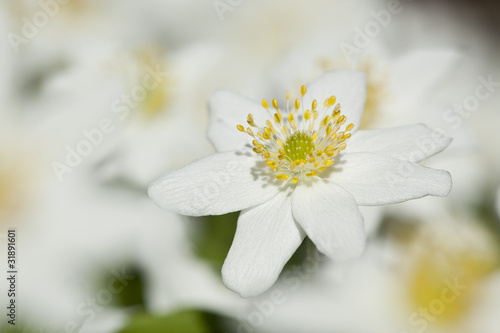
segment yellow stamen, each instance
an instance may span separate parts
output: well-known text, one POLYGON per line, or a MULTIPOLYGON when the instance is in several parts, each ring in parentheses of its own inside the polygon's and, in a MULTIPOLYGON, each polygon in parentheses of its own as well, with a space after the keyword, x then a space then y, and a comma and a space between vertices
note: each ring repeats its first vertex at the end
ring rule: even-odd
POLYGON ((268 109, 268 103, 266 99, 263 99, 262 102, 262 106, 267 109, 268 109))
POLYGON ((272 102, 273 107, 278 110, 278 103, 276 99, 273 99, 272 102))
MULTIPOLYGON (((245 128, 241 125, 236 126, 240 132, 245 132, 254 138, 252 142, 254 152, 260 155, 265 162, 276 174, 276 179, 286 181, 290 178, 294 184, 306 177, 314 177, 334 163, 334 159, 347 145, 347 141, 351 136, 350 130, 355 127, 352 123, 343 128, 346 121, 346 116, 341 115, 340 106, 334 94, 324 100, 325 110, 321 110, 323 117, 317 122, 320 113, 317 109, 318 101, 314 98, 309 109, 305 109, 301 98, 294 99, 294 110, 289 110, 290 91, 285 91, 288 112, 284 117, 276 99, 272 99, 271 103, 276 112, 270 115, 263 126, 256 125, 253 114, 248 114, 247 121, 250 127, 245 128), (250 126, 256 130, 255 135, 250 126), (285 116, 287 121, 282 121, 285 116)), ((300 90, 302 98, 307 94, 307 88, 303 85, 300 90)), ((269 111, 267 99, 262 99, 262 106, 269 111)))

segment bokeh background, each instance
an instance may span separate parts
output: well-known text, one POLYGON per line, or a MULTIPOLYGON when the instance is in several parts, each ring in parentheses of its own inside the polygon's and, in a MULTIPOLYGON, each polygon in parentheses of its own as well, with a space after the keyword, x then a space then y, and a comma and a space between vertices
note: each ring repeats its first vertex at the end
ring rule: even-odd
POLYGON ((500 150, 500 7, 497 1, 361 0, 357 1, 149 0, 3 0, 0 4, 0 186, 0 269, 7 276, 7 230, 16 228, 18 283, 16 326, 7 324, 7 280, 0 278, 0 332, 165 332, 210 333, 220 332, 411 333, 415 332, 498 333, 500 308, 500 150), (214 90, 225 86, 256 100, 278 97, 325 72, 339 68, 354 68, 367 72, 368 96, 363 123, 364 128, 381 128, 421 122, 454 138, 448 150, 426 162, 429 166, 451 171, 455 187, 447 198, 431 198, 390 206, 363 210, 369 242, 363 257, 348 263, 333 263, 323 257, 308 240, 299 248, 273 289, 255 299, 244 299, 223 286, 220 271, 234 234, 238 213, 192 219, 160 210, 146 195, 147 184, 161 175, 214 151, 205 136, 207 121, 206 101, 214 90))

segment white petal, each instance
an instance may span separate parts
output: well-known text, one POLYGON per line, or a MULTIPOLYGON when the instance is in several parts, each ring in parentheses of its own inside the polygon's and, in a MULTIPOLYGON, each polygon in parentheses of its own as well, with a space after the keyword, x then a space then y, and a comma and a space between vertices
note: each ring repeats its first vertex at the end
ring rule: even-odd
POLYGON ((366 130, 361 130, 355 133, 348 142, 345 153, 351 153, 368 152, 381 154, 408 161, 415 162, 419 162, 444 150, 451 142, 451 138, 446 137, 422 124, 405 126, 388 129, 366 130))
POLYGON ((359 206, 358 208, 364 218, 365 231, 368 237, 375 235, 379 228, 383 218, 384 208, 383 206, 359 206))
POLYGON ((261 205, 242 211, 239 218, 236 233, 230 250, 223 266, 222 273, 225 285, 245 297, 255 296, 263 292, 272 286, 277 279, 284 266, 301 243, 305 236, 304 232, 295 222, 292 215, 291 200, 290 195, 283 191, 271 200, 261 205))
POLYGON ((293 193, 292 202, 293 215, 305 231, 310 239, 315 243, 319 251, 336 260, 343 260, 353 258, 360 256, 364 249, 365 241, 365 235, 362 216, 358 209, 355 199, 346 191, 340 187, 330 182, 318 178, 314 179, 314 183, 308 184, 299 184, 293 193))
POLYGON ((258 104, 235 92, 221 89, 214 92, 209 99, 209 121, 207 134, 209 139, 213 144, 218 152, 242 149, 247 144, 251 143, 252 140, 250 136, 237 130, 236 126, 240 124, 247 127, 247 117, 249 113, 253 114, 255 121, 258 125, 264 126, 267 114, 264 108, 258 104))
POLYGON ((307 84, 307 92, 303 99, 303 108, 310 108, 313 100, 316 99, 318 103, 318 109, 322 110, 324 100, 332 95, 336 96, 337 103, 340 103, 342 107, 342 114, 346 116, 347 120, 346 124, 353 123, 356 130, 364 110, 366 98, 366 81, 364 72, 353 70, 342 69, 326 73, 315 80, 307 84))
POLYGON ((381 205, 401 202, 430 195, 439 196, 446 196, 451 189, 452 183, 450 174, 446 171, 428 168, 417 164, 373 153, 353 153, 351 154, 343 154, 340 160, 335 163, 328 178, 332 182, 341 186, 352 194, 359 205, 381 205))
POLYGON ((255 157, 255 153, 243 152, 228 152, 214 154, 196 161, 178 170, 164 176, 151 184, 148 189, 149 196, 163 209, 172 211, 185 215, 197 216, 206 215, 218 215, 245 209, 257 205, 270 199, 278 193, 279 187, 266 174, 261 174, 262 170, 266 170, 264 163, 255 157))

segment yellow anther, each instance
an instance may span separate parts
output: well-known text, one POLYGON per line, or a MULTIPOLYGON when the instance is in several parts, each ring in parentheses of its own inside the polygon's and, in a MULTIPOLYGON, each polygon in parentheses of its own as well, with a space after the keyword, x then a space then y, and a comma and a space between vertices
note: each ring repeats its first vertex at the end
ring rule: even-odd
POLYGON ((313 113, 313 118, 315 121, 318 117, 319 113, 316 109, 313 113))
POLYGON ((306 94, 307 90, 306 86, 304 85, 302 85, 301 88, 301 95, 304 96, 306 94))
POLYGON ((259 147, 261 145, 257 140, 253 140, 252 143, 254 146, 259 147))
POLYGON ((291 122, 294 120, 294 116, 293 113, 289 113, 288 117, 288 121, 291 122))
POLYGON ((272 133, 276 133, 276 131, 273 125, 270 120, 266 120, 266 124, 267 124, 269 128, 272 133))
POLYGON ((323 118, 322 126, 326 126, 329 122, 330 120, 330 116, 326 115, 328 116, 325 116, 324 120, 323 118))
POLYGON ((288 180, 289 176, 290 175, 284 174, 278 174, 276 177, 277 179, 288 180))
POLYGON ((318 162, 317 161, 314 165, 315 168, 316 166, 316 168, 321 164, 318 162))
POLYGON ((278 109, 278 103, 276 99, 273 99, 272 102, 273 107, 276 109, 278 109))
POLYGON ((345 142, 341 144, 339 148, 340 150, 344 150, 346 148, 347 144, 345 142))
POLYGON ((311 115, 311 111, 310 110, 306 110, 304 113, 304 118, 305 120, 309 120, 311 115))
POLYGON ((263 99, 262 102, 262 106, 267 109, 268 107, 268 103, 266 99, 263 99))
POLYGON ((307 172, 306 177, 310 177, 314 175, 312 173, 308 173, 307 172))
POLYGON ((351 133, 345 133, 343 136, 343 138, 344 140, 350 138, 351 137, 351 133))
POLYGON ((268 140, 269 138, 270 140, 270 135, 268 133, 264 132, 262 135, 264 139, 268 140))
POLYGON ((337 123, 341 125, 345 123, 346 119, 346 118, 343 114, 342 117, 341 115, 337 121, 337 123))
POLYGON ((312 170, 311 172, 313 176, 317 176, 318 174, 319 173, 315 170, 312 170))
POLYGON ((248 114, 247 121, 248 124, 253 127, 257 127, 255 123, 254 122, 253 116, 252 114, 248 114))
POLYGON ((290 98, 291 94, 290 90, 286 90, 285 95, 286 100, 288 101, 290 98))
POLYGON ((328 125, 326 129, 326 135, 329 136, 332 130, 332 126, 330 125, 328 125))
POLYGON ((350 124, 346 127, 346 131, 350 131, 352 128, 353 130, 354 124, 352 123, 350 124))
POLYGON ((314 163, 316 160, 312 155, 309 159, 310 164, 311 163, 314 163))
POLYGON ((334 162, 333 160, 328 160, 326 161, 325 161, 324 165, 327 167, 335 163, 334 162))
POLYGON ((241 125, 237 125, 237 129, 241 132, 245 132, 245 128, 241 125))
POLYGON ((328 100, 328 103, 331 107, 334 103, 335 105, 336 99, 336 98, 333 94, 332 96, 330 96, 328 100))
POLYGON ((246 131, 249 135, 253 137, 254 135, 252 130, 248 127, 247 127, 246 131))
POLYGON ((295 101, 295 109, 299 109, 300 107, 300 101, 301 100, 297 99, 295 101))
POLYGON ((292 178, 292 182, 295 183, 297 183, 299 179, 297 177, 293 177, 295 178, 292 178))
POLYGON ((321 156, 323 153, 323 151, 319 150, 317 152, 316 150, 316 155, 319 156, 321 156))
POLYGON ((312 103, 312 110, 315 110, 317 106, 317 101, 315 98, 312 103))
POLYGON ((267 160, 265 163, 272 168, 275 168, 276 166, 276 162, 272 160, 267 160))
POLYGON ((280 123, 281 121, 281 115, 278 113, 277 112, 274 116, 274 121, 275 119, 276 123, 280 123))
POLYGON ((312 140, 315 141, 317 136, 317 132, 313 134, 312 140))
POLYGON ((321 171, 325 170, 327 168, 325 167, 319 167, 318 170, 321 171))

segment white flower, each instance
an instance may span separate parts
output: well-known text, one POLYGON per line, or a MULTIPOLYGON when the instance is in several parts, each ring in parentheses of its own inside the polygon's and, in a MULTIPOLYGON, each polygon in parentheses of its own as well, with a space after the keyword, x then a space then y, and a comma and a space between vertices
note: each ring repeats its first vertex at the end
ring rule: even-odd
MULTIPOLYGON (((97 318, 90 318, 77 310, 87 304, 88 297, 96 297, 102 288, 110 288, 96 283, 96 276, 102 273, 128 275, 130 266, 138 267, 147 279, 144 285, 144 306, 149 312, 164 314, 184 308, 205 309, 227 315, 240 311, 242 300, 221 285, 212 269, 194 254, 190 247, 187 226, 181 216, 160 210, 144 195, 123 190, 95 187, 86 177, 75 176, 60 184, 54 176, 44 192, 45 198, 38 203, 39 208, 30 215, 30 220, 18 228, 20 246, 23 250, 22 268, 27 277, 23 283, 26 293, 20 296, 21 310, 41 328, 50 323, 63 328, 67 322, 75 322, 83 331, 93 332, 94 325, 116 316, 116 326, 131 313, 130 309, 118 308, 107 302, 96 300, 104 313, 96 311, 97 318)), ((126 292, 128 283, 121 285, 126 292)), ((114 298, 116 293, 111 289, 114 298)))
POLYGON ((222 90, 214 93, 209 104, 211 113, 208 134, 218 153, 196 161, 181 169, 166 175, 149 186, 149 195, 162 208, 187 215, 215 215, 242 210, 233 244, 225 261, 222 272, 225 285, 246 297, 258 294, 269 288, 276 280, 284 265, 307 235, 323 253, 336 260, 358 257, 362 252, 365 242, 363 219, 357 205, 383 205, 422 197, 427 195, 446 196, 451 188, 451 178, 448 172, 426 168, 416 163, 444 149, 451 141, 441 136, 431 150, 422 151, 417 147, 421 140, 432 140, 433 132, 421 124, 385 130, 356 131, 363 111, 366 91, 364 75, 358 71, 340 70, 324 75, 301 89, 301 96, 289 106, 290 94, 286 93, 287 105, 284 111, 274 99, 270 108, 266 100, 262 103, 265 109, 233 92, 222 90), (247 120, 250 126, 245 131, 240 124, 247 120), (248 132, 250 136, 238 132, 235 128, 248 132))
MULTIPOLYGON (((300 266, 304 273, 309 273, 299 286, 293 279, 303 277, 292 271, 284 274, 270 291, 279 290, 283 292, 287 302, 276 307, 276 311, 259 328, 258 332, 416 332, 440 333, 449 332, 498 332, 498 312, 500 308, 500 283, 499 258, 494 234, 463 211, 437 215, 429 220, 392 224, 399 227, 411 225, 411 228, 395 230, 389 227, 390 239, 378 239, 368 244, 364 254, 358 261, 342 264, 325 263, 313 273, 300 266), (429 316, 425 319, 425 310, 429 316)), ((249 313, 257 308, 251 307, 249 313)))

